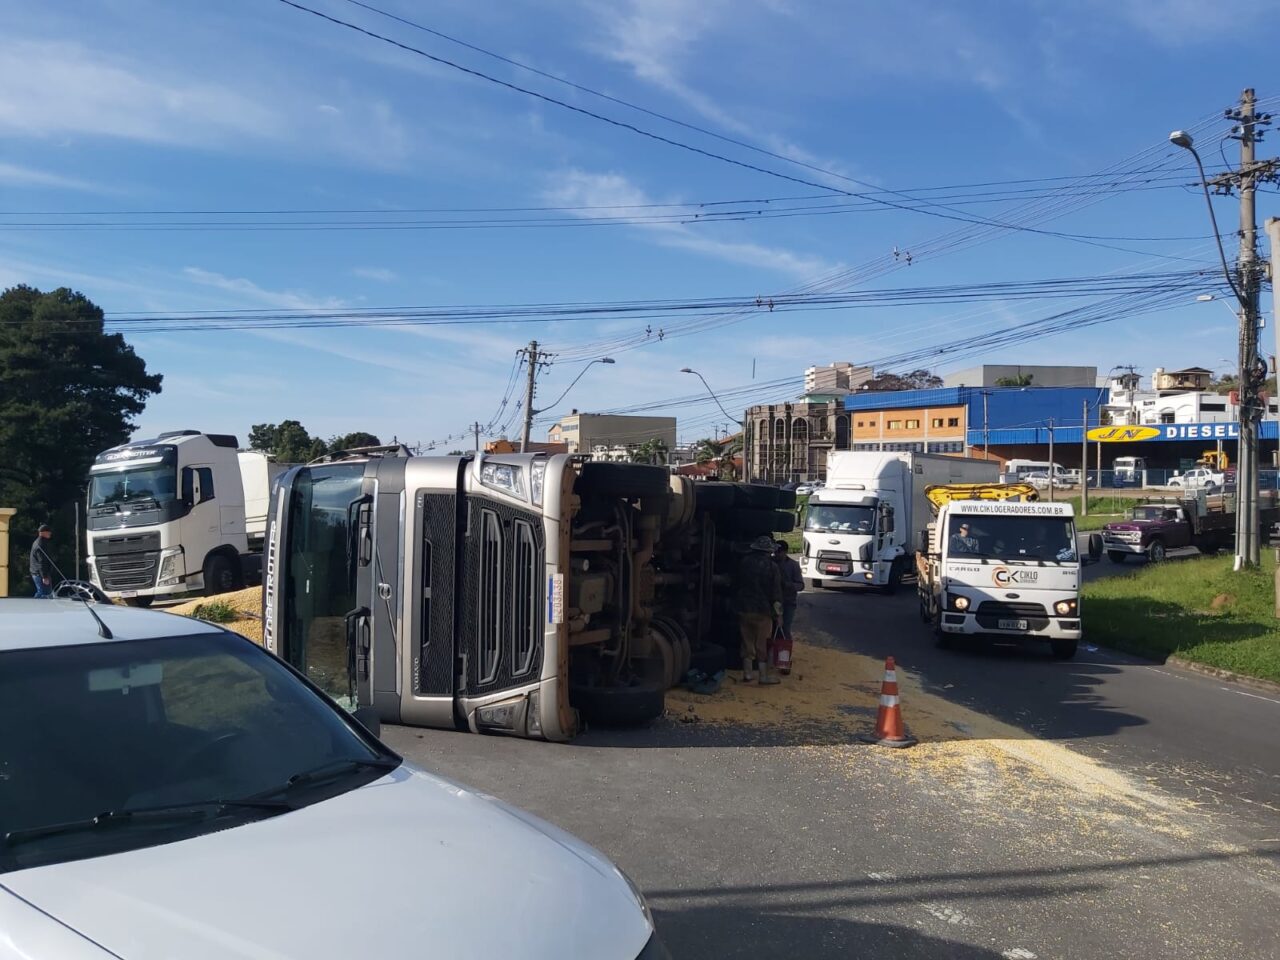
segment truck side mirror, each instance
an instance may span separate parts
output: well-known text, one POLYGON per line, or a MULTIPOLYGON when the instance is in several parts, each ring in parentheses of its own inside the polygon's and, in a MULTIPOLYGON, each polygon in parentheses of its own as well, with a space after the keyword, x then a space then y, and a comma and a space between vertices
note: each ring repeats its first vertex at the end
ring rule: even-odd
POLYGON ((375 708, 366 706, 367 707, 361 707, 354 711, 353 718, 359 723, 371 734, 376 738, 380 736, 380 718, 378 713, 375 708))
POLYGON ((919 553, 926 554, 929 552, 929 532, 927 529, 919 531, 917 548, 919 553))

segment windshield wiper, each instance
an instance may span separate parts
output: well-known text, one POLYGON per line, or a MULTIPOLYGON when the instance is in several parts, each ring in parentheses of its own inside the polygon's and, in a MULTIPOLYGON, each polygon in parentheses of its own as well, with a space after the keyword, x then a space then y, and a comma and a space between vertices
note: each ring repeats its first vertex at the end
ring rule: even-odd
POLYGON ((265 791, 245 799, 252 801, 268 798, 295 788, 329 780, 354 772, 367 769, 392 770, 400 765, 401 760, 386 757, 374 758, 350 758, 333 761, 293 775, 282 786, 265 791))
POLYGON ((87 832, 110 827, 132 824, 178 824, 189 821, 193 823, 223 815, 230 809, 252 809, 276 813, 282 813, 294 809, 292 805, 280 800, 250 798, 243 800, 209 800, 159 806, 108 811, 85 819, 9 831, 3 837, 6 846, 15 846, 28 841, 46 837, 79 832, 87 832))

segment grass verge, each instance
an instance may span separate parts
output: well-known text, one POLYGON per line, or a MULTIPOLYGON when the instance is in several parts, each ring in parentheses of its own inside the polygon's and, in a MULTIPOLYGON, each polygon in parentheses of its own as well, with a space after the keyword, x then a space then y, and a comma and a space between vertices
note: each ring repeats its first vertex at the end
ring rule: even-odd
POLYGON ((1280 622, 1274 617, 1274 559, 1265 552, 1261 569, 1233 573, 1231 556, 1199 557, 1145 566, 1132 574, 1100 580, 1084 585, 1084 634, 1088 641, 1162 660, 1172 656, 1248 676, 1280 682, 1280 622))

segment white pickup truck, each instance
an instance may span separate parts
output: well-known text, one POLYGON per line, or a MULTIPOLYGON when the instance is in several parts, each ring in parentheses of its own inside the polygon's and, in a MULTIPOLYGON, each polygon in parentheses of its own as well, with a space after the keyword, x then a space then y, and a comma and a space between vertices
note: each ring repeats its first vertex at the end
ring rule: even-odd
POLYGON ((1170 478, 1167 485, 1171 487, 1193 490, 1210 490, 1219 489, 1225 486, 1226 478, 1224 473, 1205 466, 1198 466, 1182 474, 1170 478))

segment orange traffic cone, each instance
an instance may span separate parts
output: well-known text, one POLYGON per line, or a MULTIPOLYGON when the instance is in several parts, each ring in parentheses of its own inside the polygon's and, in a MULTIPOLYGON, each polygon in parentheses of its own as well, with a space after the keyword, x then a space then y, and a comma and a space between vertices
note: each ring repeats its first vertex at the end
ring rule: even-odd
POLYGON ((918 741, 906 734, 902 718, 894 659, 891 655, 886 661, 876 725, 873 733, 860 735, 859 739, 869 743, 898 748, 915 745, 918 741))

